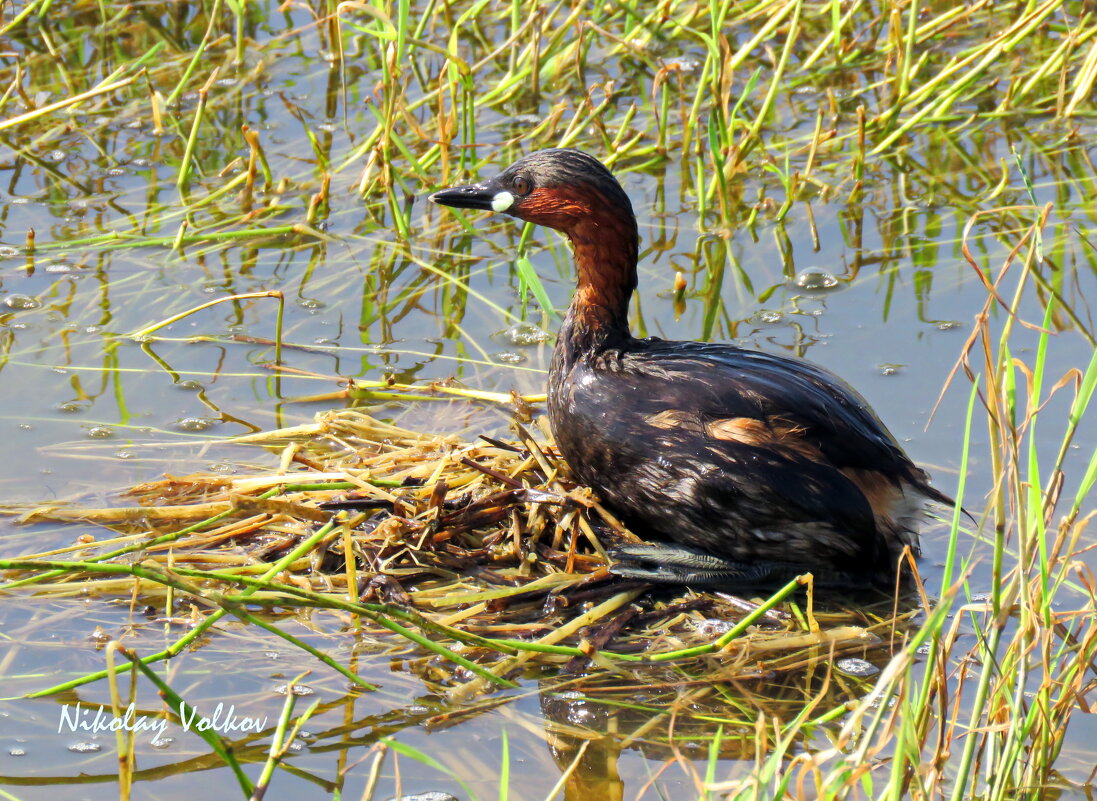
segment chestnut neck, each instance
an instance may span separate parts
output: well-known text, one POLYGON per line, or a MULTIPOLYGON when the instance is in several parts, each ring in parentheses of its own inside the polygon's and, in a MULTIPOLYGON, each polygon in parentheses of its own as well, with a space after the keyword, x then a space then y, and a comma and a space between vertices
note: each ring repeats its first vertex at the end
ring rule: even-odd
POLYGON ((625 345, 631 338, 628 321, 628 311, 632 294, 637 285, 638 233, 635 217, 630 211, 609 207, 584 217, 565 232, 572 243, 577 272, 577 287, 558 335, 557 348, 566 362, 572 362, 581 355, 589 355, 625 345))

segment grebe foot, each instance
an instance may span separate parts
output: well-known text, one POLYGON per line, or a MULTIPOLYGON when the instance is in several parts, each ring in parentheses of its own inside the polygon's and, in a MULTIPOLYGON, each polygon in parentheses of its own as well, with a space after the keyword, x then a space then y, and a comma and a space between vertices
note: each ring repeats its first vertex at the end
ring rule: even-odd
POLYGON ((618 577, 657 583, 714 586, 758 585, 791 578, 809 569, 784 563, 764 562, 737 562, 685 546, 660 543, 643 545, 625 545, 612 550, 609 555, 618 561, 610 567, 610 572, 618 577))

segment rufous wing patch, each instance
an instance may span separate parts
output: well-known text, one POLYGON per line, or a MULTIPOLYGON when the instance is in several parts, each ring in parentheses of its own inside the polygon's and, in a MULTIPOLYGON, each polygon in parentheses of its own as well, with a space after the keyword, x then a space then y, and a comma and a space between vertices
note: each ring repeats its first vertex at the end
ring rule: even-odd
POLYGON ((701 427, 696 415, 682 410, 668 409, 659 412, 646 418, 646 423, 656 428, 667 430, 680 429, 700 432, 701 427))
POLYGON ((804 429, 786 421, 773 418, 766 420, 748 417, 713 419, 706 424, 706 432, 711 438, 734 442, 755 447, 770 448, 781 451, 792 452, 811 459, 821 459, 821 452, 803 438, 804 429))
POLYGON ((868 502, 876 519, 881 522, 890 523, 895 512, 897 506, 903 497, 902 489, 886 476, 879 471, 867 469, 844 468, 840 472, 853 482, 860 490, 868 502))
POLYGON ((706 425, 706 433, 716 439, 738 442, 742 444, 756 446, 764 446, 772 444, 774 438, 772 432, 762 420, 746 417, 720 419, 709 421, 706 425))

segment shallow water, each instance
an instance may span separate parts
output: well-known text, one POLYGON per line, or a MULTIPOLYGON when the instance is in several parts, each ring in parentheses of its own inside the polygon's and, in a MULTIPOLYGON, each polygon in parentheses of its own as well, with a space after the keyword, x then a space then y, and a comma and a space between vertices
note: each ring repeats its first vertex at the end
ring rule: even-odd
MULTIPOLYGON (((246 151, 237 134, 242 122, 259 131, 274 175, 293 179, 284 211, 261 222, 268 226, 302 222, 309 195, 318 190, 317 149, 333 166, 325 237, 286 235, 236 244, 123 248, 64 243, 108 231, 173 238, 182 219, 175 182, 186 131, 155 135, 145 110, 78 115, 72 128, 33 148, 30 136, 5 141, 0 157, 0 256, 0 428, 7 443, 0 465, 0 505, 79 496, 92 504, 138 481, 196 470, 232 471, 239 461, 274 463, 271 456, 217 443, 219 438, 305 421, 343 399, 296 400, 341 389, 340 377, 421 382, 455 378, 472 389, 541 393, 552 344, 515 341, 556 327, 556 319, 522 297, 513 265, 522 229, 510 219, 473 215, 469 232, 424 197, 441 183, 441 169, 422 178, 400 164, 408 188, 392 190, 395 203, 410 210, 410 236, 401 242, 384 197, 358 197, 362 159, 350 159, 376 122, 367 106, 377 71, 351 64, 344 120, 337 68, 319 58, 325 46, 301 9, 290 10, 286 28, 272 7, 252 33, 268 58, 215 84, 209 132, 200 142, 194 192, 222 185, 219 170, 246 151), (287 293, 285 364, 317 377, 273 377, 274 301, 239 300, 194 314, 140 344, 122 336, 216 297, 271 289, 287 293), (38 248, 31 260, 20 250, 33 227, 38 248), (297 114, 319 135, 311 144, 297 114)), ((1003 117, 952 130, 918 129, 901 159, 870 159, 860 197, 852 200, 847 164, 820 155, 814 173, 836 191, 807 193, 780 223, 766 203, 753 226, 745 222, 761 193, 782 200, 779 177, 754 162, 734 182, 738 226, 729 229, 714 213, 699 221, 694 157, 675 152, 655 166, 624 158, 614 167, 633 200, 641 229, 640 289, 632 311, 635 332, 668 338, 724 341, 808 358, 842 375, 866 397, 915 461, 927 467, 945 493, 956 489, 969 386, 961 371, 935 406, 987 293, 961 252, 961 235, 972 211, 1029 202, 1009 148, 1015 146, 1040 203, 1055 203, 1043 237, 1056 269, 1045 274, 1078 320, 1058 315, 1046 373, 1055 379, 1090 359, 1097 277, 1093 242, 1094 124, 1003 117), (680 271, 688 288, 677 304, 673 286, 680 271)), ((303 616, 290 630, 341 660, 360 659, 365 677, 382 685, 377 693, 349 694, 343 679, 264 635, 229 624, 215 641, 168 662, 165 677, 204 714, 234 703, 239 715, 275 721, 284 699, 275 690, 303 670, 321 705, 276 785, 279 794, 358 797, 366 785, 377 737, 390 735, 438 761, 429 767, 407 754, 386 763, 374 797, 433 791, 483 798, 498 794, 499 768, 508 752, 512 798, 545 798, 574 759, 567 797, 687 798, 704 774, 707 743, 683 733, 677 762, 609 692, 574 698, 561 678, 526 676, 519 691, 499 693, 455 716, 422 666, 395 655, 360 653, 344 621, 321 613, 303 616), (589 739, 589 729, 619 735, 589 739)), ((6 644, 0 650, 8 699, 103 666, 96 628, 144 652, 168 645, 183 631, 118 601, 19 599, 0 600, 6 644)), ((113 736, 60 731, 63 704, 110 702, 102 681, 66 698, 0 701, 0 781, 18 798, 90 798, 116 797, 113 736), (101 750, 74 754, 81 742, 94 742, 101 750)), ((138 733, 138 797, 190 798, 197 780, 231 788, 233 777, 195 736, 175 730, 165 748, 138 733)), ((506 434, 507 408, 436 399, 407 404, 378 401, 378 413, 415 429, 506 434)), ((724 699, 693 698, 684 684, 681 703, 705 703, 726 728, 719 778, 741 776, 753 766, 752 721, 724 699)), ((566 308, 572 284, 570 257, 561 236, 539 228, 526 248, 556 310, 566 308)), ((1037 211, 1025 209, 975 224, 969 245, 981 268, 995 272, 1037 211)), ((531 125, 517 111, 509 120, 487 109, 478 118, 478 154, 500 169, 535 143, 499 145, 531 125)), ((825 93, 802 87, 784 94, 770 127, 785 143, 809 137, 825 93)), ((21 527, 0 516, 0 557, 70 544, 80 531, 73 527, 21 527)), ((986 431, 975 426, 965 503, 975 511, 996 481, 986 460, 986 431)), ((939 590, 943 532, 927 531, 923 567, 931 594, 939 590)), ((796 689, 759 685, 744 689, 744 709, 787 702, 796 689)), ((1066 467, 1068 493, 1088 459, 1092 420, 1080 431, 1066 467)), ((1027 291, 1020 308, 1028 321, 1043 320, 1042 292, 1027 291)), ((1030 363, 1037 334, 1024 330, 1013 338, 1014 354, 1030 363)), ((542 119, 567 92, 560 89, 523 113, 542 119)), ((252 759, 265 759, 266 739, 238 744, 252 759)), ((871 76, 850 76, 856 87, 843 104, 872 98, 858 87, 871 76)), ((156 694, 143 685, 137 707, 156 711, 156 694)), ((588 80, 622 76, 616 64, 589 72, 588 80)), ((438 71, 438 54, 418 54, 420 69, 438 71)), ((1063 771, 1080 780, 1085 760, 1067 759, 1063 771)), ((603 156, 593 130, 576 144, 603 156)), ((1057 431, 1040 457, 1049 462, 1059 449, 1057 431)), ((974 587, 986 582, 986 561, 976 563, 974 587)), ((1050 420, 1067 408, 1061 397, 1048 405, 1050 420)), ((802 168, 807 154, 789 145, 793 165, 802 168)), ((1088 738, 1083 720, 1071 732, 1080 746, 1088 738)))

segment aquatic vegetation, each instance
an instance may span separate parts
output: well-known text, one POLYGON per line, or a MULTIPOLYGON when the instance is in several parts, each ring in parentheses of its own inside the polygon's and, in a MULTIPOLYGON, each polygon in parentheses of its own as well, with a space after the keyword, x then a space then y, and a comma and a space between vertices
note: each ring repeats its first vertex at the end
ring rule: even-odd
POLYGON ((11 455, 1 467, 5 695, 55 691, 47 700, 3 700, 0 734, 31 738, 2 781, 29 798, 28 782, 103 786, 105 798, 152 780, 163 797, 192 795, 194 770, 227 765, 209 779, 250 796, 298 780, 324 796, 378 798, 442 788, 465 797, 808 798, 1083 797, 1094 765, 1075 713, 1091 709, 1097 632, 1092 547, 1094 339, 1094 139, 1097 21, 1085 3, 714 2, 526 3, 484 0, 267 4, 237 0, 122 5, 30 0, 0 24, 0 170, 0 410, 11 455), (548 338, 570 289, 570 256, 555 234, 431 212, 421 201, 428 191, 489 175, 529 150, 564 144, 603 156, 640 202, 642 293, 633 304, 635 334, 728 341, 808 356, 850 377, 979 523, 956 516, 927 539, 926 594, 903 608, 833 608, 791 586, 746 608, 714 595, 655 596, 600 580, 604 517, 554 469, 552 447, 536 426, 548 338), (264 732, 181 734, 162 751, 132 733, 98 741, 59 741, 50 705, 82 700, 121 715, 130 699, 160 719, 229 699, 270 719, 264 732), (393 509, 320 510, 349 487, 393 509), (35 507, 64 522, 8 524, 35 507), (302 713, 292 706, 309 689, 321 697, 302 713), (516 414, 533 437, 507 432, 516 414))

